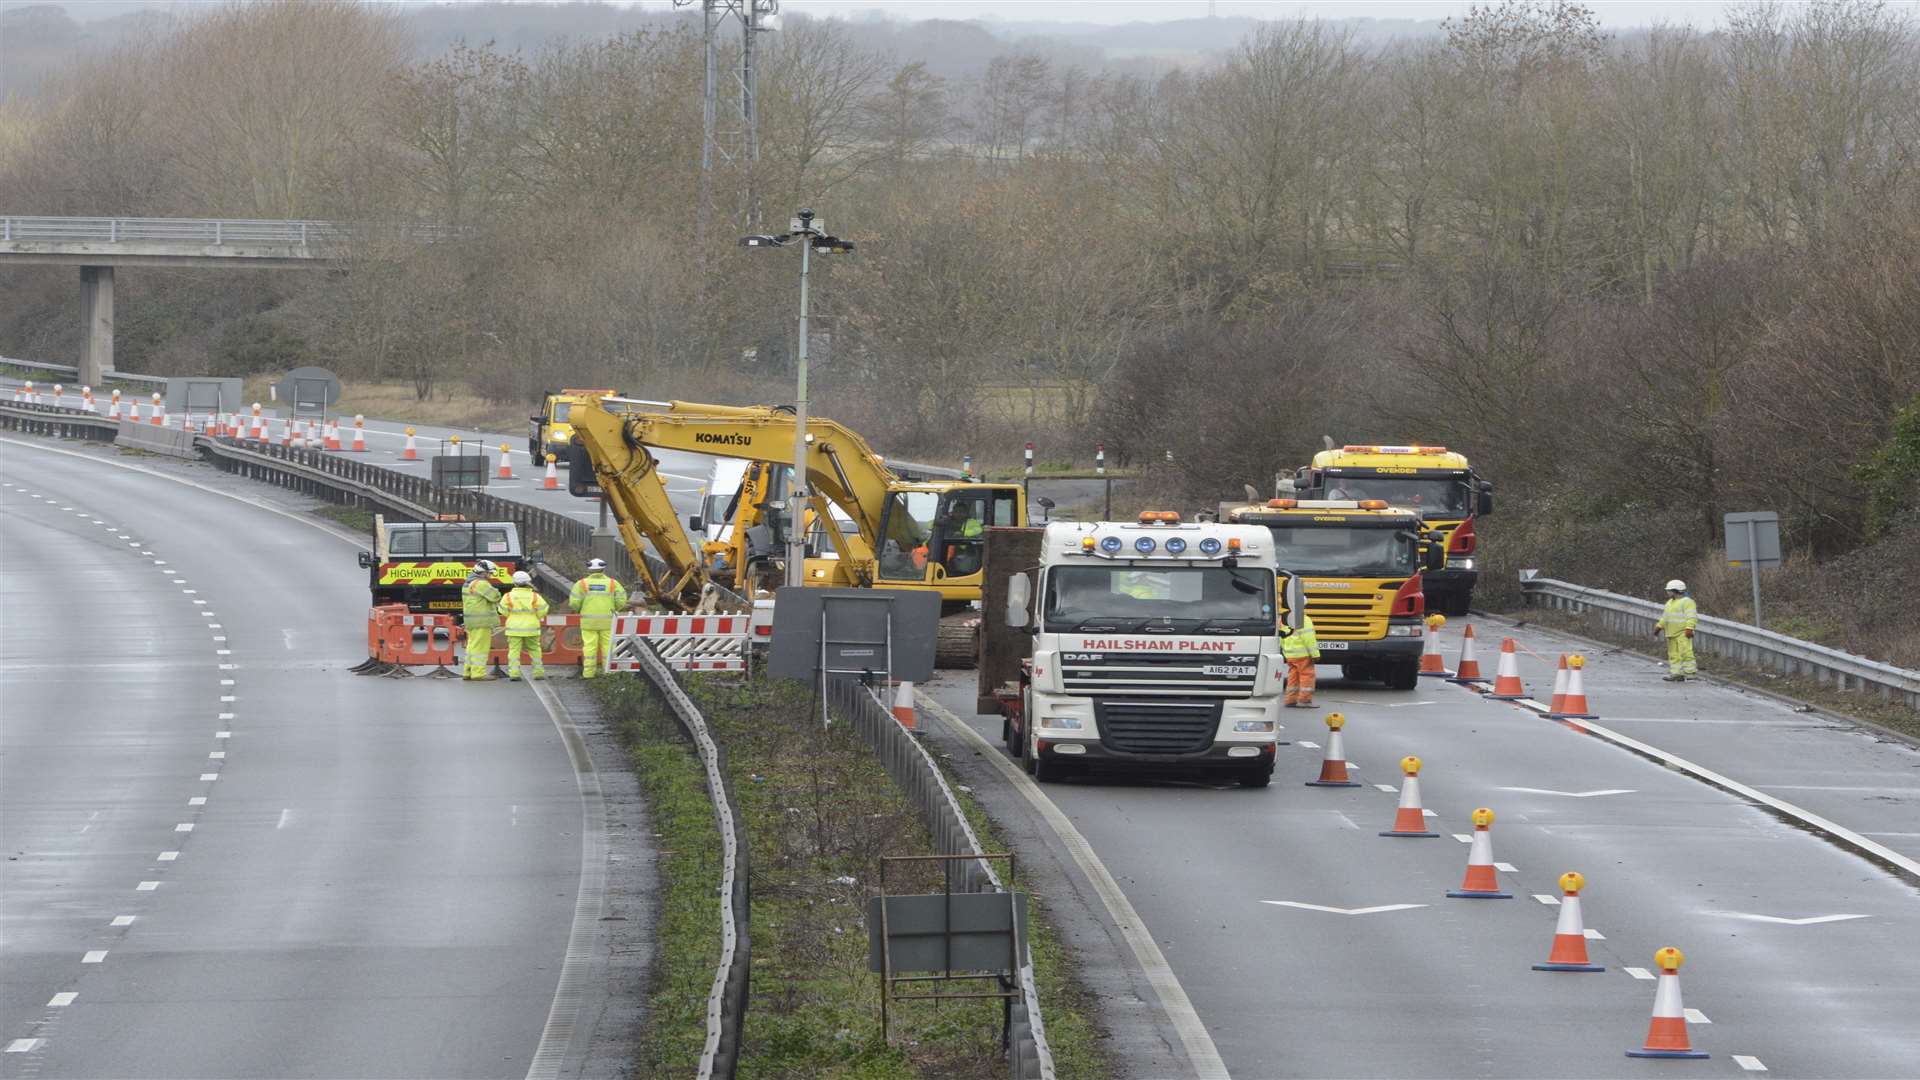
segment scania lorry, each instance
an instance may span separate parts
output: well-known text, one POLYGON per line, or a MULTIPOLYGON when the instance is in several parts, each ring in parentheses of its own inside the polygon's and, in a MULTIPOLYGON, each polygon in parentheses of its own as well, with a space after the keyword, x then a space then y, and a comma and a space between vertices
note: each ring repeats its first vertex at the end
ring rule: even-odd
POLYGON ((1224 775, 1252 788, 1268 785, 1273 771, 1284 674, 1278 638, 1279 586, 1271 534, 1262 526, 1185 522, 1171 511, 1149 511, 1133 522, 1054 522, 1040 536, 1037 570, 1008 577, 1004 609, 986 612, 1004 636, 1024 633, 1032 641, 1017 682, 996 690, 1007 748, 1043 783, 1098 769, 1224 775))
POLYGON ((1493 484, 1474 472, 1466 456, 1439 445, 1347 445, 1337 448, 1330 447, 1315 455, 1311 465, 1298 470, 1293 481, 1301 499, 1379 500, 1420 513, 1426 527, 1444 537, 1445 565, 1426 573, 1424 585, 1429 608, 1447 615, 1467 614, 1480 565, 1476 521, 1493 513, 1493 484))

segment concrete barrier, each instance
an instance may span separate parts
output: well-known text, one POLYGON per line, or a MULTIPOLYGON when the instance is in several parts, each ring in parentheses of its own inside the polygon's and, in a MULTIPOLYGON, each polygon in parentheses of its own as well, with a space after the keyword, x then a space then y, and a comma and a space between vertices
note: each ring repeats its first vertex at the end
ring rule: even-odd
POLYGON ((193 434, 173 427, 156 427, 146 424, 123 424, 113 442, 119 446, 180 458, 195 459, 199 456, 195 448, 193 434))

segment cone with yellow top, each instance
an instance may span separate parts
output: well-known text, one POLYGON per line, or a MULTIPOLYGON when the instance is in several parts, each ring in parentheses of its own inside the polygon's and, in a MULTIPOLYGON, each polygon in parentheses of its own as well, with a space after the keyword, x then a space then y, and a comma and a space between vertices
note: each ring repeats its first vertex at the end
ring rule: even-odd
POLYGON ((1709 1058, 1709 1054, 1691 1049, 1685 1012, 1683 1007, 1678 971, 1686 959, 1679 949, 1669 946, 1656 951, 1654 960, 1660 971, 1657 981, 1656 996, 1645 1046, 1637 1050, 1627 1050, 1626 1056, 1639 1058, 1700 1059, 1709 1058))
POLYGON ((542 485, 544 490, 558 490, 560 486, 556 469, 557 455, 550 453, 546 455, 546 467, 542 485))
POLYGON ((1452 898, 1495 899, 1511 899, 1513 895, 1501 890, 1497 878, 1497 870, 1493 863, 1490 835, 1490 827, 1495 818, 1494 812, 1485 806, 1473 810, 1472 819, 1475 829, 1472 837, 1467 868, 1461 887, 1445 894, 1452 898))
POLYGON ((1305 782, 1306 786, 1339 787, 1358 787, 1362 785, 1350 779, 1344 753, 1342 735, 1345 720, 1342 713, 1332 712, 1325 717, 1329 732, 1318 779, 1305 782))
POLYGON ((406 437, 400 459, 409 461, 418 460, 418 453, 416 441, 416 429, 408 426, 405 430, 406 437))
POLYGON ((1532 965, 1533 970, 1557 972, 1603 972, 1605 967, 1591 963, 1588 954, 1579 895, 1585 884, 1583 875, 1576 871, 1569 871, 1560 877, 1559 882, 1563 892, 1553 944, 1547 962, 1532 965))
POLYGON ((1598 717, 1590 711, 1584 689, 1583 674, 1585 659, 1582 655, 1575 654, 1565 657, 1567 669, 1567 684, 1565 693, 1558 704, 1550 710, 1549 717, 1556 719, 1593 719, 1598 717))
POLYGON ((1423 764, 1420 758, 1410 755, 1400 760, 1400 764, 1403 771, 1403 780, 1393 828, 1378 835, 1384 836, 1410 838, 1437 838, 1438 834, 1427 830, 1418 787, 1418 776, 1423 764))
POLYGON ((1443 615, 1436 613, 1426 617, 1423 650, 1418 670, 1419 676, 1447 678, 1453 674, 1445 668, 1440 646, 1440 631, 1447 621, 1443 615))

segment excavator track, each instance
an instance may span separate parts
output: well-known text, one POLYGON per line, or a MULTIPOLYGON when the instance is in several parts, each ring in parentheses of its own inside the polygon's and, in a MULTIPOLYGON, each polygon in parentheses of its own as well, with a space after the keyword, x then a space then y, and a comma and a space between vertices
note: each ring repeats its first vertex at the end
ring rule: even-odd
POLYGON ((935 667, 942 669, 972 669, 976 667, 976 643, 980 612, 970 610, 943 616, 939 624, 936 645, 935 667))

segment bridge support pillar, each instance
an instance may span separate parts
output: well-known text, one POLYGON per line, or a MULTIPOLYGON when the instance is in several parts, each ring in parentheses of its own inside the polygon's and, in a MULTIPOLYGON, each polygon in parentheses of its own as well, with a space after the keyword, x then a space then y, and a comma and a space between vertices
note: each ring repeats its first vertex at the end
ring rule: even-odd
POLYGON ((89 386, 103 386, 106 376, 114 371, 113 343, 114 335, 114 267, 110 265, 83 265, 80 269, 82 300, 83 330, 79 368, 81 384, 89 386))

